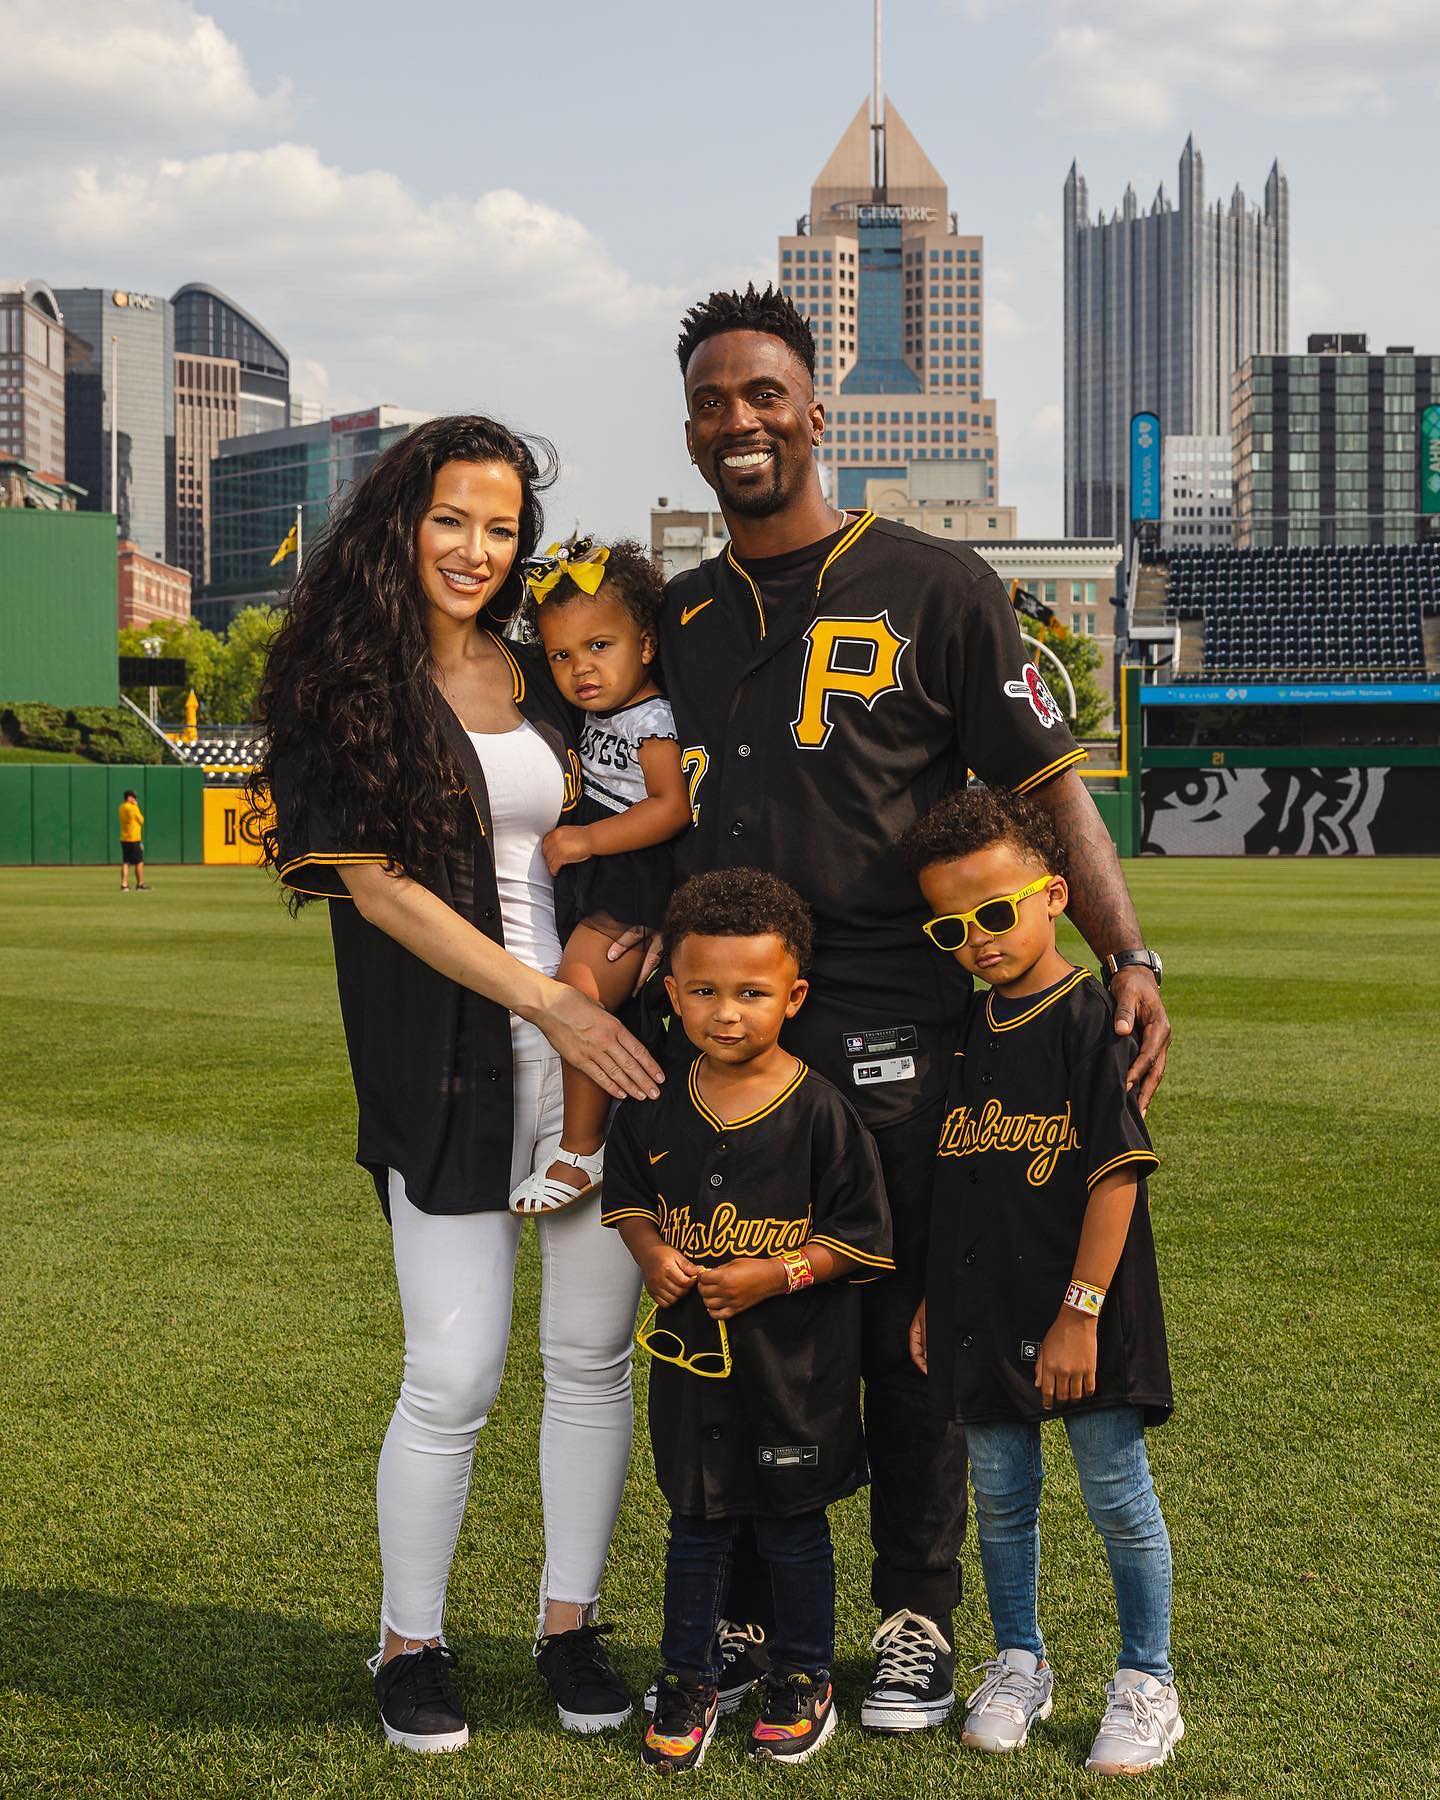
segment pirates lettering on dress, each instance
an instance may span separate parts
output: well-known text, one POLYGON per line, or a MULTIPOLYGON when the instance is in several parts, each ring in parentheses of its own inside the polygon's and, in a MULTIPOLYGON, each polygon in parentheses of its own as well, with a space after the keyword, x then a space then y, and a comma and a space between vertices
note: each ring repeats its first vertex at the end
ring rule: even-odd
POLYGON ((899 672, 900 658, 911 642, 894 631, 886 611, 867 619, 818 617, 805 632, 807 645, 798 714, 791 726, 796 746, 803 749, 823 748, 833 728, 829 713, 830 697, 844 695, 860 699, 870 710, 881 696, 903 690, 899 672))
POLYGON ((942 1124, 938 1155, 960 1157, 996 1151, 1030 1153, 1034 1157, 1026 1173, 1031 1186, 1045 1186, 1055 1170, 1061 1154, 1081 1148, 1080 1139, 1073 1124, 1068 1100, 1059 1114, 1006 1113, 1001 1099, 991 1098, 977 1114, 968 1104, 952 1110, 942 1124))
POLYGON ((584 727, 581 737, 581 754, 587 765, 624 771, 630 768, 635 757, 635 747, 612 729, 592 721, 584 727))
POLYGON ((673 1206, 659 1195, 659 1228, 664 1241, 690 1258, 725 1260, 736 1257, 766 1257, 802 1247, 811 1235, 811 1219, 808 1211, 802 1219, 744 1218, 732 1203, 721 1202, 707 1221, 693 1219, 690 1206, 673 1206))

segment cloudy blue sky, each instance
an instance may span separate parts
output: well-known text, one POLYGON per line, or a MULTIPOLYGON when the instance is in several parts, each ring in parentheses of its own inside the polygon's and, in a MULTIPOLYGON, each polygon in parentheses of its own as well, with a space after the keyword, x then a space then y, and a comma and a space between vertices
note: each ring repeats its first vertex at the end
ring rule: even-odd
MULTIPOLYGON (((0 0, 0 275, 168 292, 188 278, 222 286, 270 326, 291 351, 297 387, 341 410, 378 400, 435 410, 482 407, 555 438, 567 469, 551 518, 640 534, 655 495, 701 502, 703 491, 684 457, 673 336, 682 306, 707 288, 773 272, 775 239, 807 207, 809 184, 869 87, 870 0, 732 0, 724 6, 681 0, 510 0, 347 0, 111 0, 0 0)), ((1440 348, 1440 236, 1433 175, 1440 53, 1427 0, 888 0, 885 87, 950 184, 950 207, 987 241, 988 391, 999 405, 1002 498, 1018 504, 1025 534, 1060 531, 1060 215, 1065 171, 1078 158, 1095 207, 1113 208, 1130 180, 1146 205, 1193 130, 1212 194, 1258 193, 1277 155, 1292 184, 1292 348, 1312 329, 1369 330, 1373 340, 1440 348)))

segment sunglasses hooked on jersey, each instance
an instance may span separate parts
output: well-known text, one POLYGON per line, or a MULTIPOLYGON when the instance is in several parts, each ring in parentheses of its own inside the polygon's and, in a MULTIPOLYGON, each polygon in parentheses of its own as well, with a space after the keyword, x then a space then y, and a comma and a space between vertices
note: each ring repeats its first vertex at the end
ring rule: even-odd
POLYGON ((1010 895, 991 898, 969 912, 938 916, 925 922, 922 929, 933 945, 942 952, 951 953, 964 947, 969 937, 971 924, 976 925, 989 936, 1000 936, 1012 930, 1018 922, 1020 904, 1044 890, 1056 877, 1047 873, 1034 882, 1010 895))
POLYGON ((636 1344, 656 1360, 670 1363, 689 1373, 708 1379, 723 1379, 729 1377, 733 1368, 728 1331, 724 1320, 713 1321, 718 1328, 719 1349, 691 1351, 679 1334, 668 1327, 655 1325, 659 1308, 657 1303, 652 1305, 637 1329, 636 1344))

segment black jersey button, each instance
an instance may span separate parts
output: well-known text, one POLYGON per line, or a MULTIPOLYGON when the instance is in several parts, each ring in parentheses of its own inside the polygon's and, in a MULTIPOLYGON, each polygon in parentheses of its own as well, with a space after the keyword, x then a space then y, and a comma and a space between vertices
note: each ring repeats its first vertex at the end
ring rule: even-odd
POLYGON ((979 1173, 974 1169, 967 1170, 967 1179, 970 1184, 975 1185, 979 1183, 979 1173))
POLYGON ((967 1349, 973 1346, 973 1335, 967 1334, 961 1338, 961 1347, 967 1349))
POLYGON ((493 920, 496 916, 496 908, 492 906, 486 906, 484 910, 484 916, 486 920, 493 920))
POLYGON ((717 1188, 723 1184, 723 1177, 718 1173, 713 1173, 709 1179, 709 1183, 713 1188, 717 1188))
POLYGON ((722 1428, 717 1425, 713 1425, 706 1431, 706 1436, 712 1441, 718 1441, 722 1435, 722 1428))
POLYGON ((742 743, 737 746, 737 755, 742 758, 748 758, 751 753, 751 747, 746 743, 742 743))
POLYGON ((744 831, 744 825, 742 821, 737 819, 732 822, 730 830, 732 836, 739 837, 743 835, 744 831))
POLYGON ((987 1072, 980 1076, 980 1081, 981 1085, 992 1085, 994 1078, 991 1073, 987 1072))
POLYGON ((999 1053, 1001 1046, 998 1039, 992 1038, 989 1042, 988 1048, 993 1053, 999 1053))
POLYGON ((964 1259, 965 1265, 974 1265, 976 1261, 976 1253, 972 1250, 965 1253, 964 1259))
POLYGON ((501 1073, 500 1068, 491 1066, 487 1070, 487 1078, 492 1082, 499 1082, 501 1073))
POLYGON ((714 1147, 717 1154, 724 1154, 728 1147, 727 1140, 720 1138, 716 1143, 714 1147))

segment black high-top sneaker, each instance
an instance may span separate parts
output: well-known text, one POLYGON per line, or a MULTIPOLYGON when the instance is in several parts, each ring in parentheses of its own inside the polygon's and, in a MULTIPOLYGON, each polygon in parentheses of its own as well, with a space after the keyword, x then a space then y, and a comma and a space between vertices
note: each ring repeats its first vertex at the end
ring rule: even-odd
POLYGON ((953 1708, 955 1654, 940 1625, 933 1619, 902 1609, 885 1620, 871 1641, 877 1659, 861 1710, 861 1726, 876 1732, 899 1733, 942 1725, 953 1708))
POLYGON ((655 1711, 642 1740, 641 1759, 644 1766, 666 1773, 684 1772, 700 1768, 720 1715, 716 1688, 682 1682, 677 1675, 666 1671, 657 1681, 655 1711))
MULTIPOLYGON (((724 1667, 719 1687, 719 1713, 726 1717, 740 1708, 746 1697, 769 1670, 770 1662, 764 1628, 756 1624, 736 1624, 727 1620, 719 1627, 719 1644, 724 1667)), ((656 1687, 652 1684, 643 1698, 644 1711, 653 1713, 656 1701, 656 1687)))

